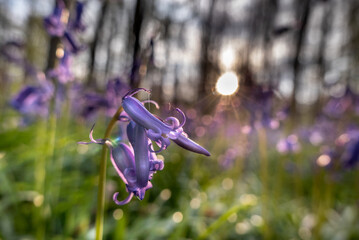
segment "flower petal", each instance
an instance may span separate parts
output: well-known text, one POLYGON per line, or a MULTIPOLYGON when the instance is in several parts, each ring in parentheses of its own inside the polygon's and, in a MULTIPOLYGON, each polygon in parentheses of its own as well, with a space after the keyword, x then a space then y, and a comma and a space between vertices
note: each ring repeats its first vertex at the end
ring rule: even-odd
POLYGON ((178 139, 172 139, 175 143, 185 149, 190 151, 208 156, 210 156, 210 153, 204 148, 189 138, 184 136, 185 135, 181 134, 176 138, 178 139))

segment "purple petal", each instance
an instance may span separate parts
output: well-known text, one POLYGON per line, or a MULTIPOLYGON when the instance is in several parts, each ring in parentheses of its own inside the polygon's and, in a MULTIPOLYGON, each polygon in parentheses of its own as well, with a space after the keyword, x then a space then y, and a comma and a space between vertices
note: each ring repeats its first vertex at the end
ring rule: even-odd
POLYGON ((129 129, 130 129, 129 139, 134 149, 136 170, 137 184, 140 188, 147 186, 149 178, 149 160, 148 139, 146 134, 146 130, 141 126, 132 122, 128 125, 132 127, 128 128, 129 129))
POLYGON ((125 97, 123 100, 122 105, 125 111, 133 121, 147 129, 150 129, 155 130, 156 133, 161 133, 159 134, 171 132, 169 131, 173 130, 167 125, 150 113, 143 105, 140 101, 132 97, 125 97))
POLYGON ((134 193, 132 192, 130 192, 127 198, 121 201, 118 201, 117 198, 119 194, 119 192, 115 192, 117 193, 114 193, 113 197, 113 201, 118 205, 124 205, 130 202, 132 198, 134 195, 134 193))
POLYGON ((127 184, 129 181, 125 178, 124 174, 127 168, 128 169, 135 169, 134 155, 132 149, 124 143, 120 143, 120 144, 116 146, 111 149, 111 161, 114 167, 120 176, 124 178, 124 182, 127 184))
POLYGON ((190 151, 208 156, 210 156, 210 153, 204 148, 193 141, 189 138, 186 137, 182 134, 180 134, 177 139, 173 139, 174 142, 178 145, 185 149, 190 151))

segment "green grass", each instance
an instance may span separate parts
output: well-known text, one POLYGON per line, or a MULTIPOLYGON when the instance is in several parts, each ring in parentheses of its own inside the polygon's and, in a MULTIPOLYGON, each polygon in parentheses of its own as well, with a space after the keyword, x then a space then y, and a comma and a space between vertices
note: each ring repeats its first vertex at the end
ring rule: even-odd
MULTIPOLYGON (((165 169, 155 174, 153 181, 154 187, 148 191, 143 201, 133 199, 129 204, 120 207, 111 202, 112 194, 116 191, 120 192, 119 199, 126 197, 125 187, 113 169, 109 160, 107 174, 104 239, 357 239, 359 235, 359 223, 358 204, 359 194, 357 169, 344 170, 321 168, 314 163, 320 149, 302 142, 302 152, 295 154, 280 155, 275 150, 275 144, 270 138, 273 133, 264 131, 260 135, 227 137, 221 129, 216 135, 196 140, 205 145, 212 154, 209 158, 200 156, 181 149, 174 144, 161 154, 165 159, 165 169), (222 167, 219 161, 230 145, 236 144, 241 145, 249 144, 250 153, 235 158, 229 167, 222 167), (175 212, 181 212, 181 220, 174 221, 175 212)), ((3 121, 0 125, 0 239, 90 239, 94 237, 98 174, 101 145, 77 145, 77 141, 86 140, 92 123, 87 123, 64 116, 49 121, 39 120, 26 127, 19 127, 15 124, 11 125, 10 120, 16 121, 20 116, 8 109, 2 117, 3 121)), ((104 119, 98 119, 94 133, 95 137, 101 138, 105 128, 104 119)))

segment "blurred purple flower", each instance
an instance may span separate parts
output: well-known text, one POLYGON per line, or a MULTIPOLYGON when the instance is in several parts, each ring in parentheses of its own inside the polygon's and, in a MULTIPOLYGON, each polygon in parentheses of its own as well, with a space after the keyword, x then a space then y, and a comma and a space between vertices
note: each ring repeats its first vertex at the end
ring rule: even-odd
POLYGON ((9 41, 7 42, 1 46, 0 52, 1 54, 7 61, 12 62, 16 64, 21 65, 23 64, 23 54, 21 53, 22 49, 23 51, 24 45, 22 42, 14 41, 9 41))
POLYGON ((82 103, 82 107, 81 116, 85 118, 85 119, 88 118, 99 110, 102 109, 107 109, 109 106, 107 99, 101 96, 96 93, 86 93, 79 99, 82 103))
POLYGON ((292 153, 296 153, 300 151, 301 147, 300 143, 298 142, 298 138, 296 135, 292 134, 293 135, 290 135, 286 138, 282 139, 281 138, 277 144, 276 148, 278 152, 283 154, 292 153))
POLYGON ((349 87, 347 87, 342 97, 331 97, 325 106, 324 105, 323 112, 330 117, 339 118, 346 112, 347 112, 352 109, 357 110, 357 103, 359 102, 359 98, 358 94, 354 93, 349 87))
POLYGON ((66 50, 74 54, 76 54, 85 49, 87 48, 83 45, 77 42, 73 35, 73 34, 68 31, 65 31, 64 35, 64 39, 63 39, 65 46, 65 50, 66 50))
POLYGON ((343 161, 346 167, 352 167, 356 165, 359 161, 359 138, 355 138, 357 139, 353 139, 348 145, 345 152, 343 157, 343 161))
POLYGON ((75 19, 71 21, 70 22, 70 29, 80 32, 83 32, 86 28, 82 21, 82 17, 84 8, 84 3, 79 1, 76 1, 76 10, 75 19))
POLYGON ((23 68, 25 70, 25 74, 32 77, 37 78, 39 73, 34 66, 33 66, 25 59, 24 54, 24 48, 25 44, 21 42, 15 41, 10 41, 5 43, 5 44, 1 46, 0 51, 1 56, 3 57, 8 61, 15 64, 16 65, 23 68))
POLYGON ((243 106, 249 111, 250 115, 250 124, 252 128, 257 123, 261 123, 264 127, 270 126, 271 118, 271 114, 273 102, 274 92, 272 88, 270 87, 257 86, 253 86, 248 91, 248 96, 243 98, 242 101, 243 106))
POLYGON ((115 78, 108 81, 105 94, 101 95, 93 92, 89 93, 79 94, 77 93, 85 90, 79 89, 75 95, 75 105, 74 107, 76 111, 81 112, 81 116, 87 119, 91 118, 95 113, 101 110, 106 111, 106 116, 113 116, 117 110, 121 103, 122 97, 128 92, 129 88, 128 84, 123 83, 120 78, 115 78))
POLYGON ((39 86, 27 86, 22 89, 10 102, 11 106, 20 112, 20 113, 32 115, 39 115, 43 117, 47 116, 48 114, 49 101, 53 94, 53 87, 51 83, 47 82, 39 86))
POLYGON ((107 115, 109 116, 113 116, 117 110, 120 105, 122 98, 130 89, 129 85, 125 84, 121 78, 117 77, 116 78, 109 80, 106 87, 106 93, 105 98, 107 99, 108 103, 107 115))
POLYGON ((71 71, 71 65, 72 59, 69 53, 70 52, 64 51, 64 54, 60 61, 59 65, 54 69, 49 72, 48 75, 51 78, 56 78, 61 84, 65 84, 71 81, 73 81, 74 77, 71 71))
POLYGON ((63 36, 67 24, 67 20, 64 19, 63 14, 65 10, 65 3, 61 0, 56 0, 54 9, 53 10, 52 14, 44 19, 44 24, 45 28, 49 34, 49 35, 53 36, 57 36, 59 37, 63 36))
POLYGON ((66 50, 74 54, 76 54, 81 51, 85 49, 85 46, 78 43, 73 34, 73 30, 79 32, 84 31, 85 27, 81 21, 84 5, 83 3, 77 1, 76 10, 76 16, 74 20, 68 22, 68 13, 65 4, 62 0, 57 0, 52 14, 44 19, 44 24, 47 31, 51 36, 61 37, 66 50))

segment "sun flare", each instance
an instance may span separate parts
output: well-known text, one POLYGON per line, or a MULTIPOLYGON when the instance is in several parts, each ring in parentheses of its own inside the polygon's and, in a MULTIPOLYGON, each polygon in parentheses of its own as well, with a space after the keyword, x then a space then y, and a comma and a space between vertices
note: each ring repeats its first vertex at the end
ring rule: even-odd
POLYGON ((219 94, 227 96, 234 94, 237 90, 239 86, 238 82, 238 78, 234 72, 227 72, 223 74, 222 74, 217 81, 216 86, 216 90, 219 94))

